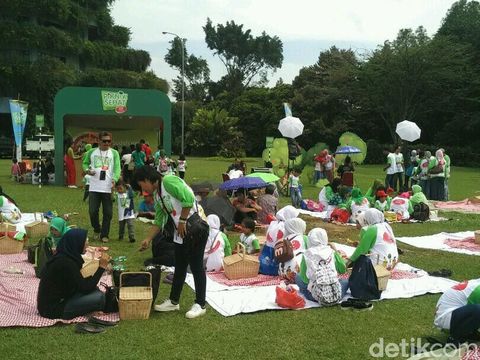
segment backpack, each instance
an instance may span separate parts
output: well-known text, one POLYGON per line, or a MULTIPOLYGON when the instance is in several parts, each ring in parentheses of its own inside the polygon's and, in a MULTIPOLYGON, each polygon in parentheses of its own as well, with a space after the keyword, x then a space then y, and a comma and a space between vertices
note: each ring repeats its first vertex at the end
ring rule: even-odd
POLYGON ((294 258, 294 253, 293 248, 289 240, 287 239, 283 239, 285 240, 279 240, 275 245, 275 253, 274 251, 275 257, 274 255, 275 260, 279 263, 284 263, 294 258))
POLYGON ((414 205, 414 210, 412 215, 413 219, 424 222, 425 221, 429 220, 430 214, 430 210, 428 205, 424 203, 421 203, 414 205))
POLYGON ((315 278, 311 286, 311 293, 314 299, 318 301, 320 305, 327 306, 331 306, 336 304, 340 301, 342 297, 341 292, 341 287, 340 283, 338 279, 337 272, 324 260, 320 260, 318 267, 315 272, 315 278))
POLYGON ((378 287, 378 279, 373 265, 369 257, 361 255, 354 263, 351 276, 349 278, 349 286, 352 297, 366 301, 380 298, 381 293, 378 287))
POLYGON ((35 260, 34 267, 37 278, 41 278, 42 271, 48 261, 53 257, 53 253, 51 249, 50 244, 47 238, 39 240, 35 253, 35 260))

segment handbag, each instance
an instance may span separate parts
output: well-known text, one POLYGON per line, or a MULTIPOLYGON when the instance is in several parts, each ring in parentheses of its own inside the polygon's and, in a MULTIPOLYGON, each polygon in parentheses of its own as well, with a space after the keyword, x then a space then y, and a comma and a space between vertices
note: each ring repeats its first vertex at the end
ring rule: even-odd
POLYGON ((102 285, 105 289, 105 303, 104 310, 102 310, 106 313, 112 313, 117 312, 119 311, 118 302, 118 288, 114 286, 109 286, 102 282, 100 285, 102 285))
POLYGON ((362 255, 353 263, 352 275, 349 278, 349 286, 352 296, 355 298, 367 301, 370 300, 379 299, 381 295, 378 284, 378 280, 375 269, 369 257, 362 255))

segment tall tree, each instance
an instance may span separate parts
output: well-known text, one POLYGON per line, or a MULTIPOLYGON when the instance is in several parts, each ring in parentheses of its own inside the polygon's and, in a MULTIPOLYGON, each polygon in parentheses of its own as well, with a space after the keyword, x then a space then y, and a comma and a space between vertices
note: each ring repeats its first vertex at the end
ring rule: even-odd
POLYGON ((180 101, 182 97, 182 78, 181 74, 182 68, 182 52, 183 50, 185 88, 185 100, 202 101, 206 99, 208 92, 208 88, 210 80, 210 70, 207 61, 201 57, 197 57, 191 53, 189 56, 186 48, 186 39, 183 39, 183 47, 182 44, 182 39, 176 37, 169 43, 172 45, 165 56, 165 61, 172 67, 178 70, 180 74, 174 81, 173 94, 178 101, 180 101))
POLYGON ((265 82, 269 71, 274 71, 282 66, 283 58, 283 46, 282 42, 278 36, 270 36, 263 32, 260 36, 254 37, 251 33, 250 29, 244 30, 242 25, 237 24, 233 21, 227 21, 226 25, 220 24, 214 26, 211 20, 207 18, 207 24, 203 27, 205 34, 206 43, 209 49, 213 50, 225 66, 227 73, 223 80, 228 90, 237 92, 250 85, 256 78, 260 78, 260 82, 265 82))

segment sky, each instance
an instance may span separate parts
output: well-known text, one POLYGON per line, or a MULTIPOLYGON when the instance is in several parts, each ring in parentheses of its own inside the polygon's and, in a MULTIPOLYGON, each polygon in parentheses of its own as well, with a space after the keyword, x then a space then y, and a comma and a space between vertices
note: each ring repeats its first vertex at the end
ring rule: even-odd
POLYGON ((270 36, 278 35, 282 41, 284 59, 282 67, 269 77, 271 86, 280 78, 290 84, 302 67, 314 64, 317 60, 320 52, 334 45, 340 48, 351 48, 361 57, 386 40, 393 40, 401 28, 416 28, 421 25, 425 27, 429 35, 434 35, 447 11, 455 1, 451 0, 300 0, 294 1, 276 0, 117 0, 112 7, 112 15, 116 24, 128 27, 132 30, 131 48, 148 50, 152 58, 151 69, 160 77, 170 82, 179 75, 178 71, 169 67, 164 58, 173 36, 163 35, 162 31, 172 32, 187 40, 186 45, 188 53, 205 58, 209 62, 212 80, 219 80, 225 73, 225 68, 221 62, 205 44, 203 28, 209 16, 214 25, 232 20, 239 24, 244 24, 244 29, 252 29, 252 36, 259 36, 263 30, 270 36))

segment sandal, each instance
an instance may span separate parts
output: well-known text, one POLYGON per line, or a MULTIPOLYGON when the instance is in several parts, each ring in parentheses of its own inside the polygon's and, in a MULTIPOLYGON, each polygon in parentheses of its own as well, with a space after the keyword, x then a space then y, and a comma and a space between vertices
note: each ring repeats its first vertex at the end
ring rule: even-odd
POLYGON ((100 325, 106 327, 113 327, 117 325, 118 325, 119 321, 111 321, 103 320, 99 318, 94 316, 90 316, 88 319, 88 324, 96 325, 100 325))

